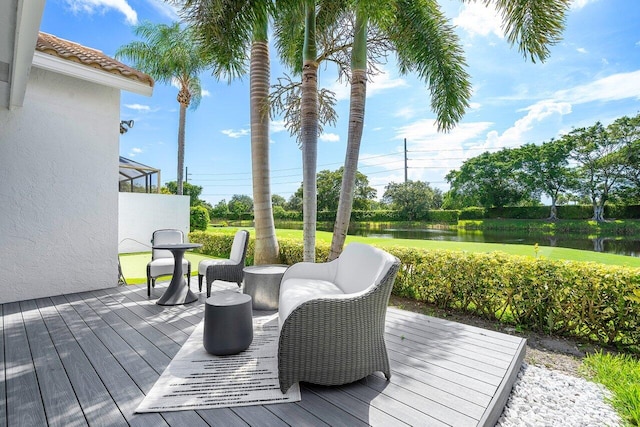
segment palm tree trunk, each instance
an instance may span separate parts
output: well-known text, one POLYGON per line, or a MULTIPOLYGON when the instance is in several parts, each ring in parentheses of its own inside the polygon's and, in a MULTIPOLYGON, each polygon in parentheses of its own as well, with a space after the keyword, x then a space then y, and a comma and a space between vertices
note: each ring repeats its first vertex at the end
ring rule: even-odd
POLYGON ((184 165, 185 143, 185 131, 186 113, 187 105, 180 103, 179 121, 178 138, 178 145, 177 178, 177 195, 183 195, 183 177, 184 165))
POLYGON ((269 101, 269 81, 270 75, 269 52, 267 38, 266 20, 262 31, 258 32, 260 37, 254 36, 251 51, 250 76, 251 144, 254 209, 255 235, 254 265, 278 263, 279 248, 276 236, 272 208, 270 186, 269 148, 269 117, 268 113, 269 101))
POLYGON ((316 178, 317 156, 318 118, 317 75, 318 65, 316 61, 315 0, 305 0, 305 36, 303 52, 303 65, 301 91, 301 120, 303 163, 303 228, 304 246, 303 259, 307 262, 315 262, 315 246, 317 211, 317 193, 316 178))
POLYGON ((337 213, 329 256, 329 260, 336 259, 342 251, 348 230, 354 197, 357 168, 364 122, 366 95, 366 87, 367 77, 366 72, 367 54, 367 18, 364 12, 358 11, 356 17, 356 23, 352 59, 352 69, 350 105, 348 137, 343 176, 337 213))

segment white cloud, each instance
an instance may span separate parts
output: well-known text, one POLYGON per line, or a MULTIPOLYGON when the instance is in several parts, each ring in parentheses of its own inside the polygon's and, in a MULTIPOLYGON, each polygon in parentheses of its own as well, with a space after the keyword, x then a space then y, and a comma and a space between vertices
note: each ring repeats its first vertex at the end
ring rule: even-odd
POLYGON ((147 112, 151 111, 151 110, 150 106, 146 105, 138 104, 125 104, 124 106, 127 108, 138 111, 142 111, 147 112))
POLYGON ((640 69, 632 72, 614 74, 583 85, 577 86, 569 89, 558 91, 553 95, 553 99, 569 102, 573 104, 579 104, 596 101, 613 101, 631 98, 640 99, 640 69))
POLYGON ((332 133, 324 133, 320 135, 319 139, 323 141, 332 142, 336 142, 340 141, 340 137, 338 134, 332 133))
POLYGON ((484 146, 486 148, 498 148, 519 146, 525 143, 535 142, 542 138, 546 138, 549 129, 557 129, 561 124, 561 117, 571 113, 571 104, 567 102, 557 102, 550 100, 541 101, 523 110, 528 112, 523 118, 517 120, 514 125, 506 130, 500 135, 497 131, 493 130, 488 133, 486 139, 484 146))
POLYGON ((576 50, 580 53, 585 54, 589 52, 584 48, 577 48, 576 50))
POLYGON ((381 73, 373 76, 372 81, 367 84, 367 96, 372 96, 386 90, 390 89, 394 89, 400 87, 404 87, 408 86, 407 82, 401 78, 392 78, 390 73, 386 72, 383 67, 380 67, 381 73))
POLYGON ((138 22, 137 12, 130 6, 127 0, 66 0, 69 7, 74 13, 85 13, 90 14, 99 13, 103 13, 111 9, 121 13, 125 16, 126 22, 132 25, 136 25, 138 22))
POLYGON ((465 30, 469 35, 473 36, 477 35, 486 36, 493 34, 500 38, 504 38, 504 32, 501 26, 503 22, 493 6, 483 4, 486 2, 474 2, 472 3, 465 3, 462 7, 460 14, 453 20, 454 25, 458 26, 465 30))
POLYGON ((469 109, 474 110, 480 109, 482 106, 483 105, 477 102, 470 102, 469 105, 469 109))
POLYGON ((202 89, 201 92, 201 97, 207 97, 211 96, 211 95, 210 91, 206 90, 207 89, 202 89))
POLYGON ((144 151, 140 148, 132 148, 130 152, 128 154, 129 157, 134 157, 138 154, 140 154, 144 151))
POLYGON ((284 120, 275 120, 270 122, 270 130, 272 133, 276 133, 281 132, 286 130, 285 124, 284 120))
POLYGON ((158 12, 173 21, 178 21, 179 19, 178 9, 164 0, 147 0, 148 3, 158 12))
POLYGON ((231 138, 238 138, 249 135, 251 130, 247 129, 234 130, 232 129, 227 129, 220 131, 224 134, 230 137, 231 138))
POLYGON ((571 8, 577 10, 577 9, 581 9, 587 5, 587 4, 596 2, 598 0, 573 0, 572 5, 571 3, 571 8))
POLYGON ((408 119, 415 117, 416 113, 415 109, 409 106, 405 107, 403 107, 396 111, 393 115, 394 117, 398 117, 408 119))

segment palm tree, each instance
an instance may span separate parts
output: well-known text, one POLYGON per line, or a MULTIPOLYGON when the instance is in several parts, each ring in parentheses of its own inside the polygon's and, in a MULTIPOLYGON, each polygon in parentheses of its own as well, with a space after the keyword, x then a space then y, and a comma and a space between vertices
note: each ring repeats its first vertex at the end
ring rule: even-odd
POLYGON ((279 254, 272 209, 271 198, 269 156, 269 87, 270 69, 267 31, 269 14, 272 10, 273 4, 267 1, 260 2, 229 0, 218 1, 208 0, 186 0, 183 6, 183 15, 193 26, 197 36, 210 58, 214 59, 214 73, 219 77, 226 75, 231 79, 246 73, 246 48, 251 45, 250 64, 250 88, 251 142, 255 235, 254 264, 269 264, 277 262, 279 254))
POLYGON ((317 23, 320 22, 322 31, 334 24, 346 3, 340 0, 317 1, 313 0, 304 0, 303 2, 289 1, 278 1, 276 29, 278 49, 283 60, 295 71, 301 73, 300 98, 300 132, 299 136, 303 157, 303 228, 304 244, 303 259, 307 262, 315 262, 315 246, 317 211, 317 190, 316 181, 317 159, 317 146, 319 123, 318 72, 319 60, 317 56, 317 23), (303 42, 301 49, 297 39, 301 34, 303 42), (302 34, 298 33, 302 26, 302 34))
POLYGON ((116 53, 116 58, 127 58, 133 61, 133 66, 149 74, 157 81, 168 84, 176 82, 180 89, 177 98, 180 108, 178 136, 178 155, 177 176, 178 194, 183 195, 183 182, 186 110, 190 105, 193 110, 198 107, 201 97, 201 87, 198 75, 207 68, 208 62, 194 40, 192 31, 187 28, 181 29, 178 22, 171 25, 160 24, 156 25, 149 22, 144 22, 134 28, 134 33, 147 41, 136 41, 120 47, 116 53))
MULTIPOLYGON (((336 259, 342 251, 349 224, 353 200, 355 179, 364 119, 366 90, 367 40, 366 36, 368 19, 373 18, 375 22, 389 37, 398 56, 401 73, 415 71, 429 85, 432 111, 436 112, 438 129, 448 131, 462 118, 471 94, 469 77, 464 69, 465 62, 458 38, 435 2, 420 0, 373 1, 359 0, 356 5, 356 27, 352 52, 351 92, 348 140, 342 186, 329 259, 336 259), (393 13, 385 15, 385 10, 393 13)), ((533 61, 546 59, 549 54, 548 46, 559 42, 570 0, 545 0, 533 3, 528 0, 495 0, 493 3, 502 16, 507 38, 511 44, 517 43, 521 52, 533 61)))

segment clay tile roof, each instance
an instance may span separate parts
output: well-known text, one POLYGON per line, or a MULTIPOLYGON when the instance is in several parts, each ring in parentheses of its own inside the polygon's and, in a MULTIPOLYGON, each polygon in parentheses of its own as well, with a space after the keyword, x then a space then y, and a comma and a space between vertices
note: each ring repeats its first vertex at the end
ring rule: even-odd
POLYGON ((153 87, 154 83, 153 79, 148 75, 132 68, 106 55, 98 50, 86 47, 79 44, 62 39, 47 33, 39 32, 36 48, 37 51, 78 63, 107 72, 120 75, 126 78, 139 81, 153 87))

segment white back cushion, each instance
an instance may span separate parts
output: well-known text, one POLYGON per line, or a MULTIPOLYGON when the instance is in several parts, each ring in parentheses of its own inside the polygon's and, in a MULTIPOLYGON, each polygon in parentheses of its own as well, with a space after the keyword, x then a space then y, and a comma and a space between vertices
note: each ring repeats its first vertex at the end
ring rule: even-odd
POLYGON ((350 243, 344 250, 338 259, 339 261, 335 282, 345 294, 360 292, 378 282, 391 266, 394 261, 394 257, 384 251, 365 244, 357 243, 350 243))
MULTIPOLYGON (((183 235, 182 231, 175 229, 168 229, 164 230, 156 230, 153 234, 153 245, 169 244, 176 243, 183 243, 183 235)), ((152 259, 165 258, 173 258, 173 254, 168 250, 154 250, 152 259)))
POLYGON ((243 255, 244 249, 245 240, 248 234, 244 231, 241 230, 236 233, 234 237, 234 240, 232 244, 230 256, 230 260, 237 264, 241 261, 243 255))

